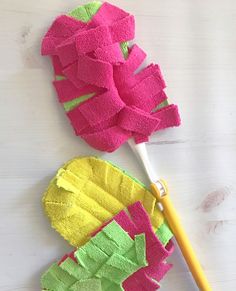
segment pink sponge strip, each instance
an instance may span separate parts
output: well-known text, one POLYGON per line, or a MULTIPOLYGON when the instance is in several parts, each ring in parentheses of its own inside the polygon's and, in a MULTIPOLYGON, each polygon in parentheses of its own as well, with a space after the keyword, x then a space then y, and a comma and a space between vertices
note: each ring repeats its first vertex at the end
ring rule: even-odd
POLYGON ((120 66, 116 66, 114 69, 115 74, 118 76, 123 77, 120 81, 119 78, 116 80, 118 83, 124 81, 125 77, 126 78, 135 72, 143 62, 144 61, 146 57, 146 53, 137 45, 135 43, 130 50, 128 58, 125 63, 120 66))
POLYGON ((115 6, 105 1, 98 11, 94 16, 91 21, 88 25, 98 26, 101 25, 111 25, 111 24, 124 18, 129 15, 128 13, 118 7, 115 6))
POLYGON ((81 80, 89 84, 95 85, 99 87, 106 88, 108 89, 114 87, 113 74, 113 68, 111 64, 110 63, 94 59, 86 55, 83 55, 78 58, 78 66, 77 77, 81 80))
POLYGON ((93 132, 89 134, 81 134, 81 136, 87 143, 93 147, 102 151, 112 152, 116 150, 116 149, 127 141, 132 135, 132 133, 127 131, 123 129, 118 126, 113 126, 108 128, 107 128, 97 132, 93 132))
POLYGON ((78 54, 81 54, 90 52, 95 50, 100 47, 111 45, 113 41, 111 37, 110 31, 108 26, 99 26, 95 28, 87 31, 84 31, 76 35, 75 42, 76 40, 76 46, 78 54))
POLYGON ((102 48, 97 48, 94 53, 95 57, 100 60, 113 64, 123 63, 124 61, 124 57, 120 48, 120 47, 119 43, 115 43, 102 48))
POLYGON ((133 16, 129 16, 117 22, 110 26, 106 26, 102 25, 92 29, 83 31, 75 36, 75 40, 78 54, 88 53, 97 49, 97 48, 107 46, 112 44, 126 41, 134 38, 134 25, 135 25, 133 16))
POLYGON ((70 101, 80 96, 91 93, 97 91, 97 87, 90 85, 83 85, 79 88, 73 85, 73 84, 70 80, 66 79, 65 80, 55 81, 53 83, 57 92, 59 101, 62 103, 70 101))
POLYGON ((86 24, 80 21, 74 19, 65 15, 61 15, 55 20, 48 31, 43 39, 41 50, 42 55, 55 55, 56 53, 56 47, 60 44, 67 38, 73 36, 76 31, 83 29, 86 25, 86 24))
POLYGON ((160 122, 160 119, 156 118, 157 117, 152 116, 144 111, 139 109, 135 107, 128 107, 126 106, 120 113, 118 122, 119 126, 128 131, 129 131, 150 136, 155 130, 160 122))
POLYGON ((92 126, 97 124, 104 120, 106 120, 118 113, 125 105, 118 97, 118 92, 108 91, 103 94, 93 97, 86 102, 85 102, 78 107, 77 108, 83 116, 87 119, 88 123, 92 126))

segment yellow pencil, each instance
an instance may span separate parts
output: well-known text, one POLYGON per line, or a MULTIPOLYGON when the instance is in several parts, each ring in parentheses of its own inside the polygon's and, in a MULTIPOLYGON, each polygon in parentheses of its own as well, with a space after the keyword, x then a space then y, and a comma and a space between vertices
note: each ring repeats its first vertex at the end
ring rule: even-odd
POLYGON ((212 289, 206 277, 199 261, 193 249, 186 233, 184 229, 181 224, 179 217, 172 203, 169 195, 168 188, 166 182, 158 177, 153 171, 147 154, 146 147, 145 143, 136 144, 130 139, 129 144, 134 152, 138 157, 142 163, 147 174, 151 182, 151 186, 150 187, 153 194, 157 199, 161 206, 164 215, 174 235, 182 253, 192 275, 198 287, 202 291, 211 291, 212 289))

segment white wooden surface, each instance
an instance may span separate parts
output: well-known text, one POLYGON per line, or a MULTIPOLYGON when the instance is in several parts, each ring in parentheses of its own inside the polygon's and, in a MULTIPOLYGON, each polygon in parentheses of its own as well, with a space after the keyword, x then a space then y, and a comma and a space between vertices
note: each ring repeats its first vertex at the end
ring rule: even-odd
MULTIPOLYGON (((183 122, 182 128, 169 130, 154 136, 147 147, 154 165, 169 182, 173 199, 188 233, 210 281, 214 291, 236 291, 236 257, 234 249, 236 244, 236 111, 236 33, 236 0, 230 0, 121 0, 112 2, 135 14, 137 23, 137 42, 149 53, 149 59, 158 62, 161 66, 168 84, 168 94, 173 101, 179 104, 183 122)), ((57 15, 85 2, 72 0, 68 1, 58 0, 0 0, 0 7, 0 103, 0 147, 1 163, 0 172, 1 192, 0 215, 0 291, 36 291, 40 288, 39 284, 40 274, 55 260, 71 249, 61 237, 51 229, 41 207, 41 195, 57 168, 63 163, 74 156, 87 154, 100 154, 89 147, 74 135, 59 104, 51 84, 52 74, 48 59, 41 57, 39 52, 41 39, 48 26, 57 15)), ((197 290, 178 252, 170 259, 175 266, 163 282, 162 291, 186 291, 197 290)), ((102 154, 103 157, 114 161, 145 182, 145 176, 128 147, 124 146, 114 154, 102 154)))

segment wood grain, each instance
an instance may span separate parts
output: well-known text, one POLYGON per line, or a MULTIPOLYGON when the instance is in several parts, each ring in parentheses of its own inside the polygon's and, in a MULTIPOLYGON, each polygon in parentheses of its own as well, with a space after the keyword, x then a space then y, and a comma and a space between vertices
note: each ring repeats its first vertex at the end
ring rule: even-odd
MULTIPOLYGON (((214 291, 236 291, 236 275, 235 271, 236 257, 233 250, 236 244, 236 188, 235 184, 236 170, 236 103, 235 99, 236 85, 236 33, 236 2, 232 0, 219 1, 159 0, 119 0, 111 2, 122 7, 135 15, 137 24, 137 43, 147 51, 150 60, 160 63, 168 85, 167 92, 171 100, 179 105, 182 117, 182 126, 178 129, 172 129, 156 134, 150 141, 148 149, 155 168, 169 182, 173 199, 188 233, 210 281, 214 291)), ((73 131, 65 118, 63 110, 57 102, 51 83, 52 73, 48 59, 40 57, 40 40, 55 16, 78 5, 78 1, 46 0, 34 1, 0 0, 0 37, 1 60, 0 73, 0 153, 1 157, 0 180, 1 184, 0 225, 0 255, 1 259, 0 280, 0 291, 35 291, 40 289, 39 282, 41 272, 53 261, 71 249, 50 227, 41 207, 41 195, 55 171, 62 163, 77 155, 100 154, 73 135, 73 131)), ((170 259, 174 264, 174 268, 162 283, 162 291, 185 291, 196 290, 186 267, 178 252, 170 259)), ((114 154, 101 154, 105 158, 114 161, 145 182, 146 177, 126 144, 114 154)))

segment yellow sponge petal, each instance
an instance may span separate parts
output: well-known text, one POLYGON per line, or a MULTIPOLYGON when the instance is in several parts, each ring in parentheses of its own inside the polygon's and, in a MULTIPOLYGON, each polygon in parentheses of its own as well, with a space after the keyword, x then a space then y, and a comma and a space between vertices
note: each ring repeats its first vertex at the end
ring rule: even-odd
POLYGON ((78 247, 84 244, 90 239, 90 235, 103 224, 117 214, 123 209, 137 201, 141 201, 146 210, 149 214, 155 232, 163 223, 165 219, 157 206, 157 202, 155 198, 147 188, 139 182, 117 167, 106 161, 95 157, 83 157, 71 160, 58 170, 57 174, 50 183, 48 188, 44 194, 43 199, 44 208, 50 220, 53 227, 73 246, 78 247))

